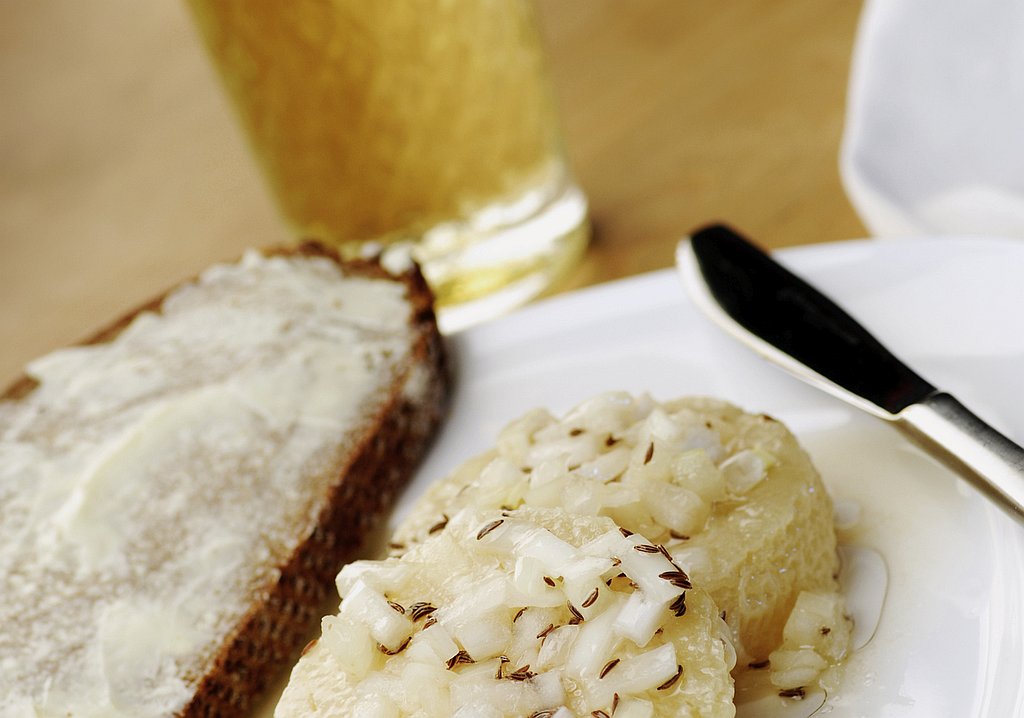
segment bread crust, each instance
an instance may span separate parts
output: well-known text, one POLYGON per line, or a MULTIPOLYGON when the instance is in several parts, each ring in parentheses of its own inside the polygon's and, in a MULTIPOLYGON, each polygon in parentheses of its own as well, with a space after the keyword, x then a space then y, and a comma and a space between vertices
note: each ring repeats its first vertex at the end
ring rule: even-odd
MULTIPOLYGON (((296 659, 320 616, 321 607, 334 590, 333 580, 345 560, 350 559, 388 508, 424 454, 447 408, 451 379, 444 344, 437 327, 431 291, 416 266, 399 276, 388 273, 377 260, 343 260, 334 250, 309 241, 296 247, 264 250, 265 256, 322 256, 338 264, 346 275, 402 282, 406 287, 414 338, 409 361, 400 370, 376 416, 370 417, 354 446, 333 469, 334 479, 325 495, 320 498, 315 528, 300 540, 290 558, 276 568, 278 577, 260 590, 245 615, 196 674, 185 678, 195 689, 193 697, 179 714, 182 718, 243 716, 280 670, 296 659), (425 391, 413 400, 404 390, 407 381, 424 381, 425 391)), ((129 312, 79 343, 80 346, 112 341, 143 311, 157 312, 173 288, 129 312)), ((29 395, 39 384, 25 374, 0 393, 0 401, 17 401, 29 395)))

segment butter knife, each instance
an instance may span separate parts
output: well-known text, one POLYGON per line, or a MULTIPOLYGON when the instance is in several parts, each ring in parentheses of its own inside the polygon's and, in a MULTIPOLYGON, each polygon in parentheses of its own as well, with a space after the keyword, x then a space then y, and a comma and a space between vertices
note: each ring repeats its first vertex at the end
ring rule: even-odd
POLYGON ((695 305, 723 329, 762 356, 798 378, 888 422, 975 487, 1024 526, 1024 448, 985 423, 951 395, 935 387, 902 362, 845 311, 812 286, 772 259, 767 253, 724 225, 713 225, 701 229, 677 245, 676 262, 695 305))

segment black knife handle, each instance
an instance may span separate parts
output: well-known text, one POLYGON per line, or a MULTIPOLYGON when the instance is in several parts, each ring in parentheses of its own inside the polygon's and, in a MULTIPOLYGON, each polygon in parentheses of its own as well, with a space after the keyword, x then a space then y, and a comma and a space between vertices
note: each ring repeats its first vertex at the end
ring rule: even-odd
POLYGON ((899 360, 850 315, 814 287, 779 264, 764 251, 726 226, 718 224, 699 229, 690 239, 693 252, 708 287, 723 310, 740 325, 840 387, 893 414, 935 392, 935 388, 899 360))

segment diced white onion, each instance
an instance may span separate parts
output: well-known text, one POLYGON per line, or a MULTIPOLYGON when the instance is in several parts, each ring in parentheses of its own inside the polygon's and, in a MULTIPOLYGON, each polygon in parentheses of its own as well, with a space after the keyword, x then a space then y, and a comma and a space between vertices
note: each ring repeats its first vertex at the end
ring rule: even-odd
POLYGON ((677 655, 673 644, 666 643, 658 647, 631 657, 624 658, 611 674, 605 679, 608 685, 621 695, 635 694, 658 687, 677 674, 678 666, 677 655))
MULTIPOLYGON (((525 512, 466 509, 452 515, 444 532, 422 545, 459 552, 452 565, 482 569, 469 585, 461 576, 436 594, 428 587, 446 581, 445 569, 416 561, 416 547, 403 560, 356 566, 338 580, 347 592, 338 616, 324 620, 323 641, 342 669, 354 676, 352 703, 364 715, 392 718, 415 715, 424 718, 493 718, 551 711, 559 718, 574 718, 569 701, 586 715, 594 708, 608 711, 617 692, 616 718, 653 718, 653 706, 640 695, 672 680, 678 670, 675 644, 658 638, 658 630, 674 619, 668 606, 684 591, 661 575, 679 570, 658 545, 639 534, 609 530, 579 548, 546 527, 525 512), (437 606, 427 618, 411 609, 413 600, 437 606), (387 600, 402 595, 405 610, 387 600), (509 679, 517 669, 530 672, 509 679)), ((671 471, 656 496, 646 494, 642 486, 625 482, 597 483, 579 499, 609 510, 636 511, 639 518, 675 528, 680 521, 667 518, 662 505, 676 498, 675 504, 708 505, 696 492, 678 485, 671 471)), ((477 488, 497 500, 507 486, 528 480, 516 464, 495 458, 477 488)), ((655 442, 682 431, 667 414, 654 412, 645 423, 655 442)), ((587 480, 563 470, 561 478, 529 477, 530 487, 558 487, 587 480)), ((567 427, 548 425, 544 432, 564 432, 567 427)), ((629 444, 626 436, 613 443, 629 444)))
POLYGON ((512 637, 511 621, 507 608, 500 606, 483 611, 472 612, 462 616, 457 624, 451 626, 451 632, 456 641, 477 661, 497 656, 504 651, 512 637))
POLYGON ((490 609, 507 607, 511 600, 515 600, 519 596, 507 575, 493 575, 475 583, 473 587, 473 601, 456 601, 442 608, 436 617, 444 616, 445 621, 453 625, 458 625, 472 619, 466 617, 476 616, 490 609))
POLYGON ((596 434, 605 435, 610 434, 615 435, 619 434, 649 411, 649 406, 645 406, 645 400, 650 403, 649 396, 638 400, 625 392, 606 392, 581 403, 567 413, 562 423, 572 427, 583 428, 596 434))
POLYGON ((390 606, 383 594, 372 588, 362 580, 357 580, 348 595, 342 603, 339 615, 362 623, 368 628, 373 639, 389 650, 396 651, 410 636, 413 630, 413 624, 407 615, 400 613, 390 606))
POLYGON ((529 680, 518 681, 487 679, 479 679, 474 676, 467 677, 457 676, 450 684, 450 705, 470 705, 474 704, 500 706, 505 715, 520 715, 527 716, 539 710, 549 709, 564 703, 565 694, 558 674, 553 672, 539 674, 529 680))
POLYGON ((533 482, 524 490, 524 500, 529 506, 539 508, 554 508, 560 506, 562 499, 568 491, 569 479, 560 471, 560 475, 543 482, 533 482))
POLYGON ((611 558, 584 557, 563 569, 563 589, 565 597, 586 617, 597 608, 597 600, 589 607, 583 606, 596 590, 599 601, 605 587, 603 577, 613 569, 613 563, 611 558))
POLYGON ((474 505, 478 508, 498 508, 508 505, 514 505, 518 503, 526 491, 528 480, 519 467, 503 457, 497 457, 485 466, 476 480, 473 484, 475 490, 474 505))
POLYGON ((535 666, 535 670, 546 670, 560 668, 565 664, 570 649, 578 636, 580 629, 578 625, 565 625, 557 628, 546 635, 539 651, 535 666))
POLYGON ((536 704, 527 710, 532 711, 558 706, 565 702, 565 691, 561 679, 561 672, 549 671, 538 675, 525 683, 530 684, 535 693, 536 704))
POLYGON ((513 635, 506 655, 516 664, 511 669, 528 664, 534 665, 537 660, 537 653, 540 647, 540 640, 536 637, 550 626, 560 623, 563 610, 561 603, 557 608, 545 608, 532 606, 525 610, 513 624, 513 635))
POLYGON ((571 565, 580 558, 577 549, 567 542, 560 539, 550 532, 542 528, 536 528, 517 540, 513 551, 519 556, 529 557, 539 560, 550 576, 562 576, 565 568, 571 565))
POLYGON ((655 716, 653 703, 644 699, 634 698, 626 698, 621 699, 615 711, 615 718, 652 718, 655 716))
POLYGON ((356 680, 362 679, 372 667, 374 660, 379 653, 367 627, 361 623, 345 620, 337 616, 325 616, 321 622, 321 642, 344 672, 356 680))
POLYGON ((637 646, 641 648, 647 645, 657 630, 669 616, 664 602, 654 602, 646 599, 645 594, 639 591, 635 591, 629 596, 616 617, 613 628, 616 634, 631 641, 637 646))
POLYGON ((505 427, 499 434, 496 444, 499 453, 514 462, 523 463, 530 446, 534 433, 546 426, 555 422, 555 418, 547 411, 543 409, 535 409, 505 427))
POLYGON ((711 508, 699 495, 688 489, 670 483, 658 482, 651 482, 644 485, 643 492, 644 505, 655 521, 669 529, 685 535, 695 534, 703 529, 711 508))
POLYGON ((776 686, 783 689, 790 689, 812 685, 816 682, 818 677, 828 666, 828 662, 812 649, 808 648, 791 650, 781 649, 772 652, 770 658, 772 671, 770 680, 776 686))
POLYGON ((400 701, 402 709, 409 715, 417 713, 420 707, 428 707, 432 716, 448 716, 452 713, 449 691, 449 684, 454 675, 442 665, 407 661, 402 668, 401 679, 404 700, 400 701))
POLYGON ((613 530, 602 534, 593 539, 580 547, 579 552, 585 556, 602 558, 614 556, 620 550, 622 537, 619 532, 613 530))
POLYGON ((391 586, 401 584, 406 578, 409 570, 396 559, 389 559, 384 561, 359 561, 351 563, 345 566, 336 578, 336 586, 339 594, 343 599, 348 596, 357 581, 361 581, 382 593, 385 586, 391 586))
POLYGON ((659 552, 638 551, 635 547, 649 545, 642 536, 636 534, 622 539, 622 547, 615 555, 621 560, 620 570, 639 586, 640 590, 644 592, 647 601, 668 604, 678 596, 680 590, 659 576, 663 573, 676 570, 669 560, 659 552))
POLYGON ((461 705, 452 715, 452 718, 504 718, 505 713, 493 706, 480 703, 461 705))
POLYGON ((605 437, 578 427, 569 427, 563 422, 546 427, 535 434, 535 441, 527 451, 527 461, 532 465, 548 459, 559 459, 569 466, 578 465, 593 460, 598 454, 605 437))
POLYGON ((742 495, 748 492, 766 477, 766 473, 772 459, 767 453, 748 449, 737 452, 721 463, 719 467, 725 478, 727 488, 733 495, 742 495))
POLYGON ((541 561, 532 557, 520 557, 516 560, 513 575, 513 585, 525 599, 523 603, 534 606, 545 607, 552 607, 564 604, 564 594, 557 587, 548 585, 544 579, 548 578, 553 579, 547 572, 541 561))
POLYGON ((620 446, 599 455, 595 458, 581 465, 574 473, 588 480, 598 482, 602 484, 615 478, 623 473, 629 464, 630 454, 629 449, 620 446))
POLYGON ((686 451, 696 449, 700 449, 704 450, 711 460, 717 462, 724 456, 725 451, 721 443, 721 437, 717 432, 710 428, 699 426, 691 429, 687 434, 681 446, 678 447, 679 451, 686 451))
POLYGON ((657 407, 651 411, 645 422, 645 438, 654 441, 659 441, 673 447, 683 438, 685 430, 678 422, 661 408, 657 407))
POLYGON ((459 647, 443 625, 436 623, 420 631, 415 635, 406 650, 406 654, 409 659, 421 662, 430 662, 443 664, 459 652, 459 647))
POLYGON ((620 640, 613 627, 618 612, 617 605, 626 601, 619 599, 609 609, 595 617, 580 624, 580 630, 566 662, 565 670, 567 674, 577 678, 595 676, 601 668, 611 657, 620 640))
POLYGON ((704 449, 698 448, 685 451, 677 455, 672 462, 672 479, 675 484, 689 489, 694 492, 709 504, 722 500, 726 497, 726 487, 724 477, 719 469, 710 458, 704 449))
POLYGON ((595 499, 600 503, 602 509, 612 509, 640 503, 642 494, 639 487, 621 482, 607 484, 593 485, 592 490, 595 495, 595 499))
MULTIPOLYGON (((807 646, 823 651, 831 641, 829 639, 833 631, 842 630, 844 624, 842 599, 840 594, 802 591, 798 597, 783 630, 784 644, 791 646, 807 646)), ((836 660, 842 656, 832 656, 836 660)))
POLYGON ((799 595, 783 629, 783 645, 770 654, 772 683, 781 688, 793 688, 816 684, 830 668, 830 664, 838 663, 844 656, 849 643, 851 624, 844 614, 844 603, 841 595, 837 593, 803 591, 799 595))

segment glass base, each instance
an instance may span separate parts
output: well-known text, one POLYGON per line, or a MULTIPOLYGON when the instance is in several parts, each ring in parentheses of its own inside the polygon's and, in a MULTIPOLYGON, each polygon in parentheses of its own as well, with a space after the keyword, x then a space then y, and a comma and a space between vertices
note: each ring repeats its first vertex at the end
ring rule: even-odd
POLYGON ((432 228, 414 243, 389 244, 386 253, 399 252, 410 253, 422 267, 425 277, 435 293, 439 325, 444 333, 451 333, 502 314, 539 296, 561 279, 579 262, 591 237, 587 201, 577 186, 565 180, 553 197, 545 191, 547 201, 539 202, 536 194, 530 192, 514 202, 481 210, 469 219, 432 228))

